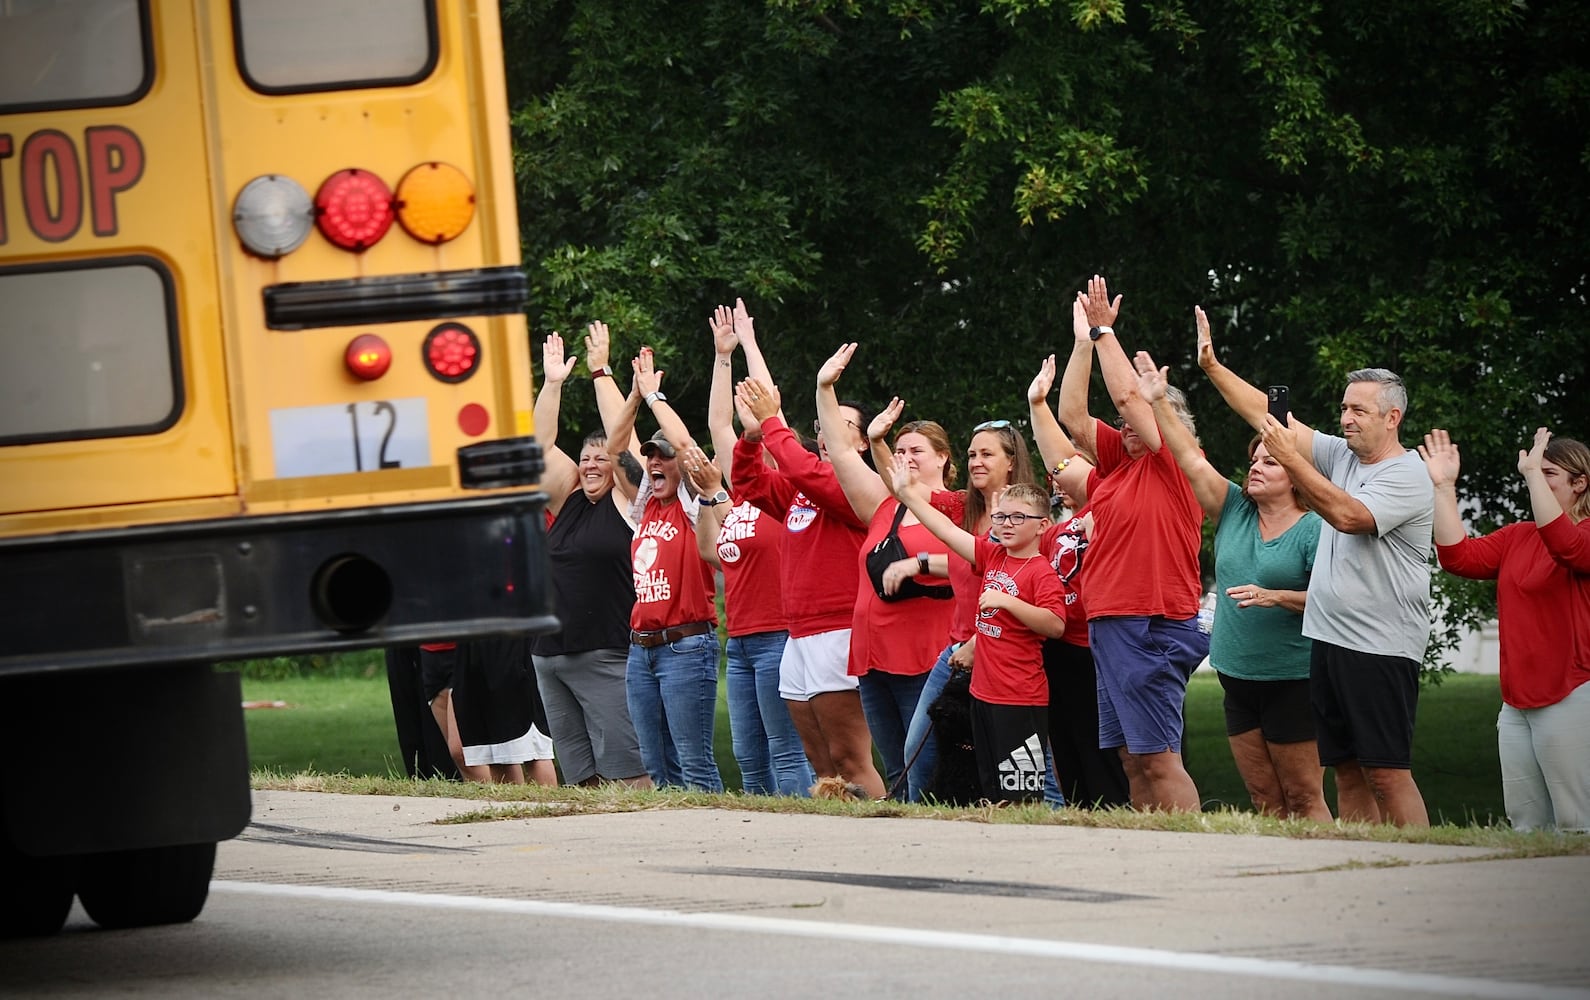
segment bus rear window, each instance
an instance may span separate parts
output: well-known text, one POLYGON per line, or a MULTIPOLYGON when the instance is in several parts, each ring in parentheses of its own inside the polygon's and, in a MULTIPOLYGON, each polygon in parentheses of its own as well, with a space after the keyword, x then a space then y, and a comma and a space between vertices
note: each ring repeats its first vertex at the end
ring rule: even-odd
POLYGON ((151 69, 144 4, 139 0, 0 0, 0 112, 130 104, 148 89, 151 69))
POLYGON ((118 258, 62 269, 0 269, 0 345, 6 360, 0 367, 0 445, 144 434, 161 431, 176 421, 182 403, 177 352, 173 290, 169 274, 151 258, 118 258))
POLYGON ((409 85, 427 77, 434 67, 437 57, 435 14, 430 0, 392 0, 374 5, 365 0, 234 0, 234 35, 240 72, 253 90, 273 94, 409 85))

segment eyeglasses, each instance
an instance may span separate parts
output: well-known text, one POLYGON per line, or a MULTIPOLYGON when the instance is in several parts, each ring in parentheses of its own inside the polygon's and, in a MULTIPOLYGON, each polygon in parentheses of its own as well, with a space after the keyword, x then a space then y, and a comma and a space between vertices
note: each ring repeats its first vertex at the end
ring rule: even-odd
POLYGON ((1024 524, 1029 520, 1036 520, 1040 516, 1021 512, 995 512, 990 517, 993 524, 1009 524, 1013 526, 1019 526, 1024 524))
POLYGON ((979 424, 973 428, 973 434, 988 430, 998 430, 1010 428, 1012 425, 1010 420, 990 420, 979 424))
MULTIPOLYGON (((814 433, 822 433, 821 419, 814 419, 813 424, 813 429, 814 433)), ((845 418, 844 423, 860 431, 861 429, 860 425, 854 421, 845 418)))

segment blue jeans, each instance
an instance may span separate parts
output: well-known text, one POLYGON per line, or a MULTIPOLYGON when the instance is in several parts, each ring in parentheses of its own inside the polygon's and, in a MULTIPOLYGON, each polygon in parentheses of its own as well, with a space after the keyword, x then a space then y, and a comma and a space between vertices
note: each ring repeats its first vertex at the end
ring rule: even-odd
POLYGON ((733 751, 741 771, 743 792, 750 794, 805 796, 816 779, 785 703, 779 692, 780 662, 788 634, 782 630, 729 638, 727 644, 727 696, 733 751))
MULTIPOLYGON (((903 675, 871 670, 859 678, 859 689, 865 717, 874 743, 884 764, 885 787, 892 792, 905 769, 906 760, 905 749, 908 727, 918 709, 930 674, 903 675)), ((895 796, 903 799, 906 791, 902 788, 895 796)))
POLYGON ((658 787, 682 785, 708 791, 722 791, 724 786, 714 755, 713 740, 718 676, 716 632, 711 631, 651 648, 630 644, 626 672, 626 697, 648 774, 658 787), (669 743, 676 755, 677 765, 670 768, 669 743))
POLYGON ((1063 808, 1066 804, 1064 796, 1059 786, 1056 774, 1056 762, 1052 747, 1046 741, 1045 746, 1046 761, 1043 799, 1044 803, 1053 809, 1063 808))
POLYGON ((907 801, 919 803, 931 780, 937 757, 936 744, 927 711, 942 692, 951 674, 950 657, 960 644, 952 643, 943 650, 926 677, 917 705, 910 718, 903 748, 904 759, 909 763, 907 775, 908 788, 907 801))

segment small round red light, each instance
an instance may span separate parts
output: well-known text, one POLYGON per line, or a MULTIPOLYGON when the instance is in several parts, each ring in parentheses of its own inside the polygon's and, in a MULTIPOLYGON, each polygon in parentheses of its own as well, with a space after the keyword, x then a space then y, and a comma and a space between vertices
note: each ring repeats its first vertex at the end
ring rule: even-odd
POLYGON ((489 412, 481 405, 477 403, 470 403, 461 408, 458 415, 458 423, 461 430, 466 436, 477 437, 484 433, 488 427, 490 422, 489 412))
POLYGON ((480 342, 474 333, 466 326, 456 323, 444 323, 434 328, 427 336, 423 345, 423 358, 427 369, 437 378, 445 382, 454 383, 463 382, 474 374, 480 362, 480 342))
POLYGON ((372 246, 386 234, 394 219, 393 200, 390 189, 379 177, 363 169, 349 168, 337 172, 323 182, 315 197, 316 225, 329 241, 344 249, 361 252, 372 246))
POLYGON ((380 337, 374 334, 363 334, 354 338, 349 344, 345 352, 345 362, 350 372, 359 379, 370 380, 378 379, 388 371, 392 358, 392 353, 388 344, 380 337))

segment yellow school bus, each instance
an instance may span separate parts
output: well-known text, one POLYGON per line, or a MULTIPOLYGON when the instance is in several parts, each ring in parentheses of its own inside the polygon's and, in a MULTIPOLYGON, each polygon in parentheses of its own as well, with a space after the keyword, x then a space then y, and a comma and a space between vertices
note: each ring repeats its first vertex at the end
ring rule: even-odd
POLYGON ((498 14, 491 0, 0 0, 0 508, 0 691, 20 725, 3 727, 15 775, 0 782, 0 864, 30 872, 0 916, 0 933, 58 929, 75 890, 95 920, 115 927, 190 919, 203 904, 216 841, 235 835, 248 820, 247 768, 236 679, 209 664, 246 657, 532 631, 550 626, 530 372, 498 14), (123 780, 81 784, 111 766, 123 780))

